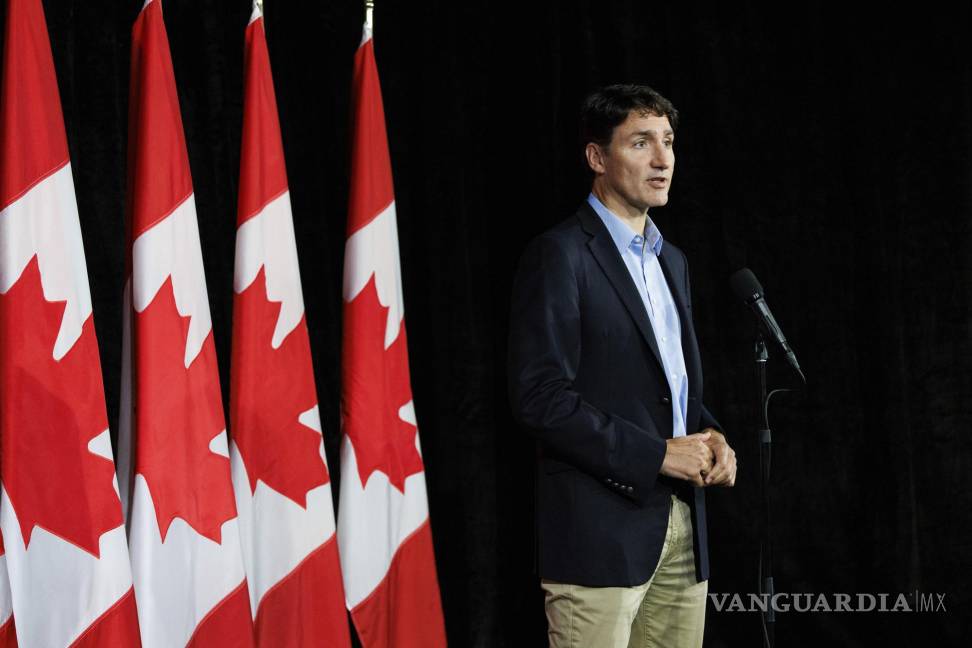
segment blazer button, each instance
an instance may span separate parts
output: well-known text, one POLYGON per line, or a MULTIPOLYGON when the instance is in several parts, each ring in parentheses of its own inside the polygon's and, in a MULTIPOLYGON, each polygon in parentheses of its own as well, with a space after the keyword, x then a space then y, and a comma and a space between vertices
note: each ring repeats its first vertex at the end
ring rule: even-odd
POLYGON ((633 487, 627 485, 626 490, 629 493, 633 492, 633 487))
POLYGON ((671 403, 671 399, 669 398, 670 397, 664 396, 660 399, 662 404, 669 404, 671 403))

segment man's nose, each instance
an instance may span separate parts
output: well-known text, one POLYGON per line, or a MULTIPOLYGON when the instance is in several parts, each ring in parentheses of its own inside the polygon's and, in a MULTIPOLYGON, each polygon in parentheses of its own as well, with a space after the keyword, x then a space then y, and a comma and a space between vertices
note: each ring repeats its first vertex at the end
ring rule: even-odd
POLYGON ((666 149, 656 148, 651 158, 651 166, 656 169, 666 170, 672 165, 672 157, 666 149))

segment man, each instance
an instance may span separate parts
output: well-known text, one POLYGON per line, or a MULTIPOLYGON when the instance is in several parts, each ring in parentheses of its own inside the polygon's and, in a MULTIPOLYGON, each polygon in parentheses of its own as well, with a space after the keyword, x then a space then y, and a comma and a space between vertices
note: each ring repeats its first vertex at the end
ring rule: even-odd
POLYGON ((575 215, 533 240, 522 257, 513 289, 510 346, 510 396, 515 417, 538 438, 537 500, 539 568, 552 647, 661 647, 702 646, 708 573, 704 497, 706 486, 733 486, 736 473, 735 454, 702 402, 702 371, 694 327, 686 256, 664 238, 648 216, 649 208, 666 205, 674 168, 673 142, 679 114, 668 100, 646 86, 616 85, 594 92, 583 105, 585 156, 594 176, 591 194, 575 215))

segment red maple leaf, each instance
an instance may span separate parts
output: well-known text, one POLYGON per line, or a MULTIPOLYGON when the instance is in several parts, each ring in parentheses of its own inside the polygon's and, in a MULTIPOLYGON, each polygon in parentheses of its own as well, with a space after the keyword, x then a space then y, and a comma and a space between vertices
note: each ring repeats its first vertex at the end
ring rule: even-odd
POLYGON ((252 284, 235 298, 230 410, 231 433, 246 466, 251 491, 255 491, 257 479, 304 508, 308 491, 328 482, 328 473, 320 455, 321 433, 298 422, 298 417, 317 404, 309 341, 305 318, 285 337, 278 349, 272 349, 271 342, 281 308, 280 302, 272 303, 267 298, 265 268, 261 268, 252 284))
POLYGON ((150 489, 163 542, 173 518, 182 518, 199 534, 221 543, 221 525, 236 516, 228 458, 213 452, 209 443, 225 429, 214 343, 211 330, 207 335, 200 351, 188 368, 183 365, 190 318, 180 316, 175 305, 172 283, 169 276, 144 312, 136 314, 134 360, 136 391, 136 472, 144 477, 150 489))
POLYGON ((344 429, 353 443, 362 487, 375 470, 386 474, 394 487, 403 493, 405 478, 423 471, 423 463, 415 445, 417 427, 399 417, 399 409, 412 400, 404 319, 397 337, 387 350, 384 345, 388 309, 378 301, 374 274, 362 290, 352 301, 344 304, 344 342, 342 362, 342 416, 344 429))
POLYGON ((108 428, 99 355, 91 316, 84 322, 80 337, 59 362, 53 359, 53 350, 65 308, 65 302, 48 302, 44 297, 36 254, 7 294, 0 294, 0 429, 3 482, 18 518, 25 545, 29 545, 33 528, 37 525, 99 558, 100 535, 122 524, 121 507, 114 485, 114 462, 89 451, 88 443, 108 428))

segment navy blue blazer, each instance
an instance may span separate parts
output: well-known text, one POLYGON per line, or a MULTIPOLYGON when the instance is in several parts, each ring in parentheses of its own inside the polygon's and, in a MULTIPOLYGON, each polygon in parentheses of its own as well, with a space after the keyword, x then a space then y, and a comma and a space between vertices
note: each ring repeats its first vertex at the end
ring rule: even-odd
MULTIPOLYGON (((699 581, 709 578, 704 489, 659 474, 668 438, 672 437, 672 399, 649 318, 638 292, 605 225, 585 201, 576 214, 531 241, 520 260, 512 294, 508 382, 513 415, 538 441, 536 513, 539 575, 546 579, 588 586, 632 586, 645 583, 654 572, 663 545, 673 493, 690 505, 693 517, 696 576, 699 581)), ((688 381, 687 433, 719 425, 702 403, 702 368, 694 328, 687 261, 683 252, 666 240, 658 258, 680 316, 682 345, 688 381)))

